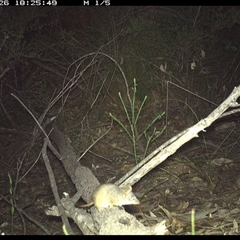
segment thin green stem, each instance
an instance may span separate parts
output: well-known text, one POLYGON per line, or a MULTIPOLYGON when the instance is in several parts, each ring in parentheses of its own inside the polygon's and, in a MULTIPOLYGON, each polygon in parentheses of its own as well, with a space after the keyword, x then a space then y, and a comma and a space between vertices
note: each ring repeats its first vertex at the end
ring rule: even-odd
POLYGON ((142 132, 141 134, 138 133, 137 124, 139 118, 142 111, 144 105, 147 99, 147 96, 145 96, 136 114, 136 110, 137 108, 136 103, 136 99, 137 85, 135 77, 133 80, 133 84, 132 91, 133 89, 132 98, 129 99, 130 109, 129 111, 124 101, 120 92, 118 94, 122 105, 124 110, 124 112, 128 122, 128 127, 127 127, 121 122, 119 118, 110 113, 110 117, 118 123, 127 134, 131 140, 132 142, 133 152, 136 164, 138 163, 137 142, 138 144, 139 139, 144 135, 144 136, 146 140, 146 145, 144 151, 144 153, 142 157, 140 157, 141 159, 146 156, 150 143, 162 134, 165 128, 164 126, 162 130, 163 131, 157 132, 156 128, 154 128, 153 133, 149 135, 147 132, 151 126, 165 114, 165 112, 162 113, 156 116, 147 126, 142 132))

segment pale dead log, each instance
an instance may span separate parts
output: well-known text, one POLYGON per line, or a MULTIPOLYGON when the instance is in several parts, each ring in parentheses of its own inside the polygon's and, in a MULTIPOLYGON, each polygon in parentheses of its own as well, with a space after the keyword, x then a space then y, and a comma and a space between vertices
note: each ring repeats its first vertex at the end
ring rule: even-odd
MULTIPOLYGON (((77 190, 77 192, 71 199, 66 192, 65 197, 61 199, 61 203, 65 211, 61 211, 62 207, 53 206, 45 211, 47 215, 62 216, 63 213, 68 217, 73 219, 74 221, 79 227, 83 234, 116 234, 120 235, 133 234, 141 234, 139 235, 148 234, 155 235, 168 233, 168 232, 165 226, 165 221, 162 222, 150 227, 146 227, 130 214, 125 212, 124 208, 120 209, 116 207, 107 209, 100 212, 94 207, 91 208, 91 213, 89 213, 84 209, 76 208, 75 204, 81 196, 86 202, 90 202, 92 191, 99 185, 99 181, 97 179, 87 167, 81 166, 68 139, 56 126, 51 129, 50 139, 57 145, 59 152, 49 143, 49 147, 62 163, 66 171, 69 175, 77 190)), ((52 180, 53 176, 50 177, 51 186, 54 185, 52 180)), ((54 190, 55 194, 58 191, 54 190)))

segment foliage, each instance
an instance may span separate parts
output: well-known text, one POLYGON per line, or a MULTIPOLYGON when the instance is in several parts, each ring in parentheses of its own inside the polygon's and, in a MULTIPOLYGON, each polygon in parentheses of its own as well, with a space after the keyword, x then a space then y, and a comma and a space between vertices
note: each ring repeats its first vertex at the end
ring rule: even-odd
MULTIPOLYGON (((96 11, 93 7, 89 10, 92 21, 86 21, 87 25, 80 29, 76 24, 83 20, 77 11, 71 7, 45 8, 5 8, 0 17, 2 25, 0 32, 1 38, 6 40, 0 43, 1 48, 0 63, 0 73, 4 71, 6 66, 10 66, 8 73, 8 84, 19 90, 25 87, 29 90, 29 84, 34 85, 30 78, 38 79, 38 76, 33 76, 37 66, 32 65, 29 60, 33 58, 41 62, 52 64, 58 67, 60 72, 67 67, 82 51, 89 52, 101 47, 102 51, 114 54, 116 58, 123 57, 123 66, 127 77, 133 79, 135 76, 138 80, 138 91, 140 92, 150 84, 157 84, 161 78, 159 71, 159 66, 167 62, 169 73, 179 79, 183 86, 191 85, 192 78, 190 64, 194 59, 196 63, 195 73, 200 74, 215 71, 216 65, 208 63, 213 62, 220 63, 216 61, 223 54, 239 50, 239 44, 236 39, 230 38, 229 34, 224 35, 225 39, 219 39, 221 32, 229 30, 240 23, 239 11, 238 7, 191 6, 167 6, 165 7, 132 7, 116 8, 109 10, 104 9, 96 11), (206 58, 202 59, 200 54, 203 49, 206 54, 206 58), (97 18, 96 13, 101 17, 101 29, 97 18), (146 78, 155 80, 150 83, 145 81, 146 78)), ((205 92, 210 80, 201 81, 197 80, 193 83, 205 92)), ((36 88, 32 91, 43 92, 43 89, 36 88)), ((4 79, 1 79, 3 86, 7 88, 4 79)), ((45 89, 49 89, 47 83, 45 89)), ((220 69, 224 70, 221 65, 220 69)))
POLYGON ((11 205, 10 209, 11 215, 11 234, 13 234, 13 224, 14 226, 13 222, 15 209, 14 205, 13 186, 12 179, 10 173, 8 173, 8 175, 10 186, 9 190, 10 196, 10 200, 9 200, 11 205))
POLYGON ((131 140, 132 142, 134 155, 136 164, 139 162, 139 153, 138 155, 137 150, 138 143, 141 137, 144 136, 146 141, 146 145, 145 148, 144 153, 140 158, 141 159, 143 159, 146 155, 149 148, 149 144, 161 135, 165 129, 165 126, 159 133, 156 128, 155 126, 151 134, 148 134, 147 130, 148 131, 150 127, 152 127, 155 122, 161 118, 164 114, 164 112, 155 116, 153 120, 145 127, 143 131, 139 133, 138 126, 137 122, 138 122, 143 107, 147 99, 147 96, 145 96, 137 112, 135 112, 137 108, 135 104, 137 88, 136 79, 134 79, 133 82, 133 89, 132 100, 130 103, 130 111, 128 111, 126 103, 123 100, 121 93, 119 91, 119 97, 121 101, 125 113, 126 119, 127 117, 128 126, 125 126, 123 122, 117 117, 110 113, 110 117, 114 119, 115 121, 119 123, 122 128, 127 134, 131 140))

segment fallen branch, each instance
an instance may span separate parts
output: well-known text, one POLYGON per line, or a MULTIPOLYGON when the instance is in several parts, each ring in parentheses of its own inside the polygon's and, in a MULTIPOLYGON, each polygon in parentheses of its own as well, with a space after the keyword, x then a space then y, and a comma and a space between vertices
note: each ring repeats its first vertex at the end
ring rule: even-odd
POLYGON ((179 148, 187 142, 196 137, 198 137, 198 132, 203 131, 208 127, 216 120, 224 115, 228 115, 236 112, 236 109, 230 110, 226 112, 229 108, 235 108, 240 107, 240 104, 237 103, 237 100, 240 95, 240 86, 234 88, 234 89, 227 99, 218 107, 204 119, 200 120, 197 124, 181 132, 169 140, 157 149, 144 159, 129 172, 115 183, 120 186, 133 185, 154 168, 160 164, 164 161, 171 155, 175 153, 179 148))

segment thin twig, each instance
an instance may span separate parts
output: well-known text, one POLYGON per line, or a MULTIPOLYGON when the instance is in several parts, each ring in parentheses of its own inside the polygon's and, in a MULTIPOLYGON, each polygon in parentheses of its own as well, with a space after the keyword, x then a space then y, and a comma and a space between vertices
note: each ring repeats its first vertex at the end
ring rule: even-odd
POLYGON ((93 148, 91 147, 93 146, 101 139, 111 130, 113 122, 113 119, 111 122, 110 128, 101 136, 88 147, 82 154, 78 159, 77 161, 81 161, 80 160, 89 150, 89 149, 93 148))
POLYGON ((57 206, 61 216, 62 220, 65 225, 67 229, 67 231, 70 235, 74 234, 70 225, 67 217, 64 211, 65 211, 58 193, 57 186, 53 171, 51 167, 49 159, 47 155, 47 146, 49 141, 48 138, 45 138, 42 150, 42 156, 47 170, 51 186, 54 196, 57 206))
POLYGON ((27 107, 15 94, 11 93, 11 95, 19 101, 21 105, 25 108, 35 121, 36 122, 38 126, 41 130, 47 139, 49 139, 48 136, 40 124, 36 118, 33 114, 27 107))

